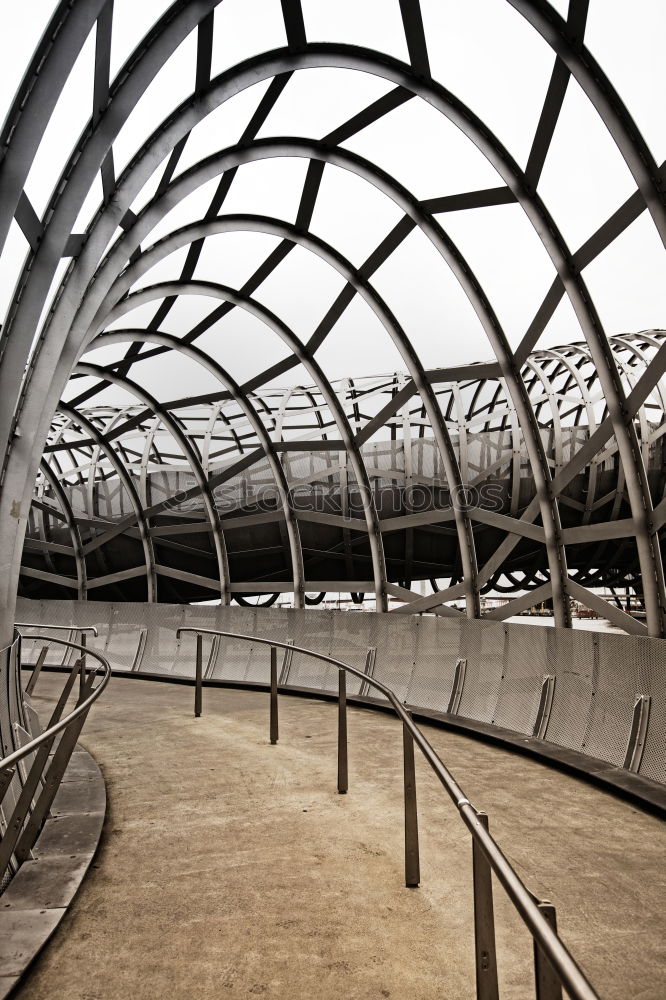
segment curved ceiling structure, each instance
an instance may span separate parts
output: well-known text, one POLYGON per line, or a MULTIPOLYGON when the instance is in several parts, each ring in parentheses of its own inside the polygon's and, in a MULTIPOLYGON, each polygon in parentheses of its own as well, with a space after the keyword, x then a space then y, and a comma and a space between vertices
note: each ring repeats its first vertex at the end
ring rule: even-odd
POLYGON ((380 611, 396 596, 403 611, 480 616, 482 592, 517 594, 498 617, 550 600, 557 625, 571 625, 571 598, 603 613, 626 631, 663 635, 666 600, 660 535, 666 516, 663 469, 664 385, 664 167, 657 158, 664 119, 637 96, 633 116, 605 70, 613 59, 607 3, 522 0, 468 5, 424 0, 323 4, 315 0, 258 0, 252 18, 239 0, 131 4, 121 0, 64 0, 58 5, 9 110, 0 142, 0 240, 11 281, 0 354, 2 596, 8 630, 22 566, 24 592, 176 601, 293 592, 296 606, 326 589, 372 594, 380 611), (641 618, 602 600, 598 588, 630 587, 639 598, 641 618), (80 120, 66 163, 48 151, 63 147, 64 116, 74 108, 80 120), (431 596, 412 589, 414 580, 432 580, 431 596))
MULTIPOLYGON (((21 591, 27 596, 171 601, 181 603, 218 597, 228 573, 230 597, 244 603, 248 594, 272 601, 281 593, 294 593, 297 603, 315 603, 326 591, 373 592, 373 565, 364 500, 338 421, 341 412, 367 474, 371 510, 377 513, 385 557, 384 590, 405 602, 400 610, 457 614, 446 601, 466 596, 454 507, 466 507, 474 529, 475 574, 481 594, 529 592, 523 600, 492 611, 500 619, 551 595, 543 529, 531 514, 538 510, 535 477, 525 449, 516 407, 502 377, 475 377, 474 364, 456 378, 456 369, 427 372, 455 454, 457 487, 453 488, 423 403, 408 375, 340 380, 331 385, 335 410, 319 387, 265 388, 247 394, 208 354, 170 334, 123 328, 97 338, 98 347, 135 343, 172 350, 213 374, 220 386, 215 399, 164 406, 140 393, 139 406, 60 408, 54 420, 37 485, 24 552, 21 591), (433 594, 425 597, 410 591, 413 580, 428 580, 433 594), (211 519, 210 493, 218 516, 211 519)), ((639 591, 640 573, 635 547, 626 540, 630 517, 616 441, 597 452, 593 436, 608 418, 608 409, 585 343, 534 352, 521 370, 552 478, 574 588, 639 591)), ((664 495, 664 386, 657 386, 637 413, 639 439, 653 503, 664 495)), ((666 340, 662 331, 611 338, 625 393, 629 396, 666 340)), ((112 378, 134 395, 134 383, 83 359, 74 374, 112 378)), ((604 609, 620 627, 641 631, 644 626, 627 617, 618 594, 616 607, 604 609)))

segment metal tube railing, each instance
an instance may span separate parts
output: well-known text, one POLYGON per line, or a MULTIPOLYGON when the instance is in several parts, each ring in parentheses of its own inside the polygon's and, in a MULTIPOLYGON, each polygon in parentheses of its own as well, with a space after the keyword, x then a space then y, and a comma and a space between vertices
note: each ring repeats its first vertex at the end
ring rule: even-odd
MULTIPOLYGON (((86 633, 91 632, 97 638, 98 631, 96 626, 66 625, 49 625, 48 628, 52 630, 66 631, 71 634, 78 633, 81 639, 81 645, 87 646, 86 633)), ((32 694, 44 664, 48 650, 48 646, 44 646, 40 652, 25 690, 28 695, 32 694)), ((41 629, 46 627, 42 624, 30 623, 15 623, 15 628, 19 630, 24 629, 41 629)), ((85 672, 83 669, 80 673, 80 687, 83 687, 85 672)), ((29 635, 25 638, 37 639, 41 636, 29 635)), ((85 667, 85 652, 83 655, 85 667)))
MULTIPOLYGON (((555 909, 549 901, 537 899, 524 884, 489 831, 487 815, 473 806, 431 745, 392 690, 362 671, 333 657, 285 642, 232 632, 192 627, 182 627, 177 630, 178 639, 184 633, 220 636, 300 653, 337 667, 340 672, 352 674, 383 695, 389 702, 403 725, 405 812, 405 884, 415 886, 419 881, 418 844, 413 749, 416 744, 455 805, 472 836, 475 883, 475 939, 477 966, 477 997, 481 1000, 495 1000, 498 995, 491 871, 495 874, 533 938, 535 955, 536 1000, 557 1000, 563 986, 573 1000, 599 1000, 598 995, 557 933, 555 909)), ((338 762, 343 759, 346 779, 346 715, 345 724, 338 727, 338 762)), ((346 713, 346 688, 339 687, 339 705, 344 695, 346 713)), ((197 687, 200 706, 202 681, 197 674, 197 687)), ((273 697, 271 692, 271 711, 278 711, 273 708, 273 697)))
MULTIPOLYGON (((49 642, 55 642, 91 655, 102 664, 104 672, 99 685, 63 719, 58 722, 50 729, 45 730, 42 734, 9 755, 0 759, 0 773, 13 765, 26 756, 48 739, 51 734, 55 736, 81 715, 87 712, 100 695, 108 683, 111 675, 111 668, 108 660, 101 654, 90 648, 74 642, 44 635, 30 636, 30 637, 49 642)), ((95 673, 99 668, 95 668, 95 673)))
MULTIPOLYGON (((0 759, 0 805, 11 786, 17 764, 34 753, 33 759, 25 779, 19 783, 12 811, 7 820, 5 829, 0 839, 0 880, 14 857, 18 865, 29 856, 56 795, 89 710, 108 684, 112 672, 107 658, 84 644, 37 634, 36 639, 65 646, 81 653, 71 669, 45 730, 18 749, 0 759), (80 682, 77 704, 68 714, 61 717, 78 675, 80 682), (101 664, 103 673, 97 686, 93 687, 100 667, 86 668, 86 656, 91 656, 101 664), (56 737, 62 733, 55 752, 51 753, 56 737)), ((20 659, 20 632, 15 641, 18 647, 17 654, 20 659)))
MULTIPOLYGON (((96 638, 98 635, 98 631, 96 626, 92 625, 88 626, 72 625, 46 625, 43 623, 20 623, 16 622, 14 627, 19 630, 24 629, 42 629, 47 628, 53 630, 58 630, 82 633, 91 632, 96 638)), ((43 639, 45 636, 26 636, 26 638, 38 638, 43 639)))

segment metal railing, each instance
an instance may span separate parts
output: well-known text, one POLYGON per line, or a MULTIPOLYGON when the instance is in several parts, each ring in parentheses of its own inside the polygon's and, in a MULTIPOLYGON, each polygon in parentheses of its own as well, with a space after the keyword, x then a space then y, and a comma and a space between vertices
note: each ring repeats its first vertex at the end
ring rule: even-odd
POLYGON ((524 884, 489 831, 488 815, 473 806, 431 745, 392 690, 366 673, 333 657, 287 643, 233 632, 183 626, 177 630, 177 638, 188 632, 196 635, 195 683, 195 716, 202 714, 203 664, 203 634, 245 641, 270 647, 270 743, 278 742, 278 695, 277 648, 300 653, 338 668, 338 793, 348 792, 347 720, 346 674, 352 674, 384 696, 388 700, 403 726, 403 758, 405 826, 405 884, 409 887, 419 886, 420 873, 414 744, 418 746, 436 776, 456 806, 462 819, 472 836, 472 859, 477 1000, 499 1000, 492 876, 493 872, 532 936, 534 953, 535 993, 537 1000, 561 1000, 563 987, 572 1000, 599 1000, 598 995, 557 933, 556 910, 550 901, 538 899, 524 884))
MULTIPOLYGON (((70 639, 77 635, 80 639, 80 645, 85 647, 87 643, 87 633, 92 632, 93 636, 98 637, 98 631, 96 626, 65 625, 48 625, 49 630, 67 631, 70 635, 70 639)), ((25 688, 27 695, 32 695, 50 647, 46 644, 40 651, 31 676, 25 688)), ((19 632, 23 629, 35 629, 39 630, 44 628, 44 624, 28 623, 15 623, 15 627, 19 632)), ((26 635, 27 639, 36 639, 53 638, 38 635, 26 635)), ((63 660, 63 665, 67 655, 67 651, 63 660)), ((81 680, 85 674, 82 670, 81 680)), ((57 641, 54 637, 53 641, 57 641)))
MULTIPOLYGON (((29 638, 62 645, 79 653, 66 678, 64 685, 45 730, 14 751, 0 759, 0 808, 11 787, 15 789, 13 808, 6 819, 5 827, 0 840, 0 883, 7 872, 17 868, 30 854, 49 812, 92 704, 99 698, 108 683, 111 673, 110 663, 104 656, 84 644, 39 634, 29 638), (62 716, 78 676, 80 683, 75 707, 62 716), (27 770, 19 765, 34 753, 33 759, 27 770), (98 661, 93 667, 86 666, 88 656, 98 661), (101 667, 103 672, 98 684, 94 686, 101 667), (60 735, 57 747, 53 749, 56 738, 60 735)), ((14 641, 17 671, 20 669, 21 636, 19 631, 14 641)), ((32 628, 36 626, 18 624, 16 628, 32 628)), ((31 682, 35 676, 36 667, 31 677, 31 682)), ((96 629, 85 628, 96 633, 96 629)))

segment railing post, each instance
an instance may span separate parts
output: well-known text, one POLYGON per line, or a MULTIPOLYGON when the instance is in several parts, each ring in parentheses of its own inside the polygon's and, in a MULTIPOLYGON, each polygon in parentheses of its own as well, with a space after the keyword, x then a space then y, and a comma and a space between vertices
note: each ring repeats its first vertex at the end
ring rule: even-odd
MULTIPOLYGON (((75 746, 90 709, 90 706, 63 731, 44 777, 44 782, 29 819, 23 829, 15 848, 15 854, 18 861, 22 862, 26 860, 37 838, 55 797, 75 746)), ((81 704, 91 691, 97 671, 91 671, 85 686, 76 704, 81 704)), ((76 664, 80 670, 80 659, 76 664)))
POLYGON ((419 844, 415 772, 414 745, 413 737, 407 727, 403 722, 404 797, 405 825, 405 883, 407 887, 418 887, 420 882, 419 844))
MULTIPOLYGON (((535 991, 536 1000, 562 1000, 562 988, 558 977, 535 939, 534 943, 535 991)), ((557 933, 556 909, 548 900, 538 902, 539 910, 551 926, 554 932, 557 933)))
MULTIPOLYGON (((52 736, 36 750, 31 767, 15 804, 13 812, 7 822, 4 837, 0 838, 0 878, 1 880, 9 864, 26 819, 29 815, 34 796, 48 761, 52 746, 56 737, 52 736)), ((81 658, 79 658, 72 669, 49 721, 47 729, 51 728, 60 720, 78 673, 82 670, 81 658)), ((0 802, 3 796, 2 776, 0 776, 0 802)))
MULTIPOLYGON (((488 861, 474 837, 472 842, 473 864, 474 916, 476 973, 476 990, 477 1000, 498 1000, 499 996, 496 953, 492 881, 492 872, 488 861)), ((483 812, 477 812, 477 819, 484 828, 488 830, 488 815, 483 812)))
POLYGON ((49 649, 48 644, 40 650, 36 663, 25 689, 27 695, 32 695, 37 681, 41 671, 49 649))
POLYGON ((10 785, 15 773, 15 768, 10 768, 0 772, 0 805, 2 802, 5 794, 10 785))
POLYGON ((278 707, 278 689, 277 666, 277 648, 271 645, 270 650, 270 741, 271 745, 277 744, 279 736, 278 707))
POLYGON ((203 670, 203 636, 199 633, 196 634, 196 654, 195 677, 195 704, 194 709, 196 718, 200 717, 202 713, 202 692, 203 670))
POLYGON ((338 723, 338 767, 337 788, 339 794, 346 794, 348 790, 348 761, 347 738, 347 708, 346 685, 346 671, 339 668, 338 723))

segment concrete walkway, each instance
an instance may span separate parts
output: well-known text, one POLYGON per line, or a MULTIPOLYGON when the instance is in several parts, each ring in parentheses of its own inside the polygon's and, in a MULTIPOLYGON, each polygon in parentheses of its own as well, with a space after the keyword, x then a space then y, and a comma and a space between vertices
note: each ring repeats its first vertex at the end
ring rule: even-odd
MULTIPOLYGON (((470 838, 445 794, 425 766, 418 769, 422 886, 408 891, 402 883, 402 735, 396 720, 367 710, 349 709, 350 792, 336 795, 336 709, 330 704, 291 697, 280 698, 280 744, 269 746, 267 694, 206 689, 203 718, 193 719, 191 688, 115 678, 87 722, 82 741, 102 766, 108 786, 109 810, 99 855, 70 912, 18 994, 21 1000, 206 1000, 210 998, 374 998, 455 1000, 474 997, 470 838)), ((475 805, 490 813, 491 828, 529 888, 556 902, 561 933, 602 996, 608 1000, 662 1000, 666 995, 664 904, 666 825, 633 807, 541 764, 433 727, 427 735, 475 805)), ((502 1000, 533 997, 530 937, 495 887, 502 1000)), ((37 690, 42 709, 62 680, 52 675, 41 678, 37 690)))

